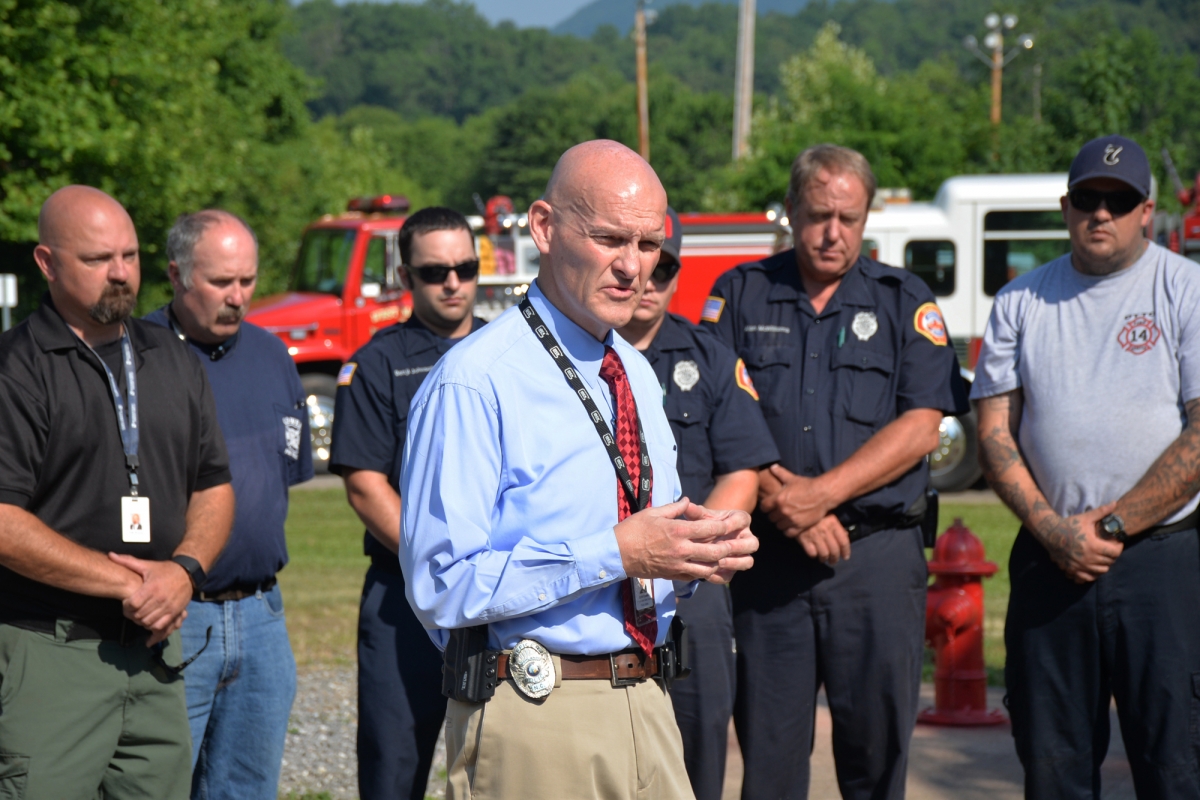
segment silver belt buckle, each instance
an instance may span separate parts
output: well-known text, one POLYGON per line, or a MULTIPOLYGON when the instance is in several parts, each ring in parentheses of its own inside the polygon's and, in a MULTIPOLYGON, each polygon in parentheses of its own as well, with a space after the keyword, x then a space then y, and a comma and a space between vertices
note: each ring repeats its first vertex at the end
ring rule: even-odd
POLYGON ((532 699, 539 699, 550 694, 556 682, 556 675, 553 659, 547 650, 539 643, 530 639, 523 639, 516 644, 509 655, 508 662, 508 674, 516 686, 523 694, 532 699))

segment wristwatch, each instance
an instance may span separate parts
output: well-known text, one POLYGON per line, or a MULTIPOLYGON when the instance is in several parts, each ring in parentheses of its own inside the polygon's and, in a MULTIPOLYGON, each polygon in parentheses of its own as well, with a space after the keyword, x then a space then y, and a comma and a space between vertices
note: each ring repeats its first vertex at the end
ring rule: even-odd
POLYGON ((179 565, 187 572, 195 591, 199 591, 206 581, 206 574, 200 563, 195 559, 189 556, 183 555, 175 555, 170 560, 179 565))
POLYGON ((1127 536, 1124 522, 1121 517, 1114 513, 1112 513, 1100 520, 1099 527, 1099 531, 1102 538, 1124 544, 1127 540, 1127 536))

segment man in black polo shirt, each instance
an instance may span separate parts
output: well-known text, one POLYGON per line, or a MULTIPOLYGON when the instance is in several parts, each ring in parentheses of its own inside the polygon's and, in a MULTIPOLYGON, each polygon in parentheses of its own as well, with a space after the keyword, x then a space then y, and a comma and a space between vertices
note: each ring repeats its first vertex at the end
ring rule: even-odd
POLYGON ((228 462, 208 382, 198 361, 168 330, 130 318, 140 281, 137 233, 125 210, 109 196, 90 187, 70 186, 56 192, 42 207, 35 258, 49 285, 49 294, 31 317, 0 337, 0 549, 0 680, 4 707, 0 719, 0 792, 28 798, 119 797, 187 798, 189 786, 190 747, 178 635, 194 586, 200 584, 227 539, 235 507, 228 462))
POLYGON ((363 548, 373 562, 367 572, 360 610, 358 637, 359 730, 358 735, 359 784, 362 800, 422 800, 447 703, 441 692, 442 657, 408 604, 398 558, 401 500, 398 489, 410 401, 435 362, 456 343, 484 323, 473 316, 479 264, 469 223, 459 212, 432 206, 409 216, 399 234, 403 281, 412 294, 414 315, 406 322, 381 330, 344 365, 339 375, 330 470, 343 476, 349 501, 367 527, 363 548))
MULTIPOLYGON (((682 317, 666 311, 679 285, 682 231, 678 215, 668 207, 661 256, 630 322, 618 332, 646 356, 662 385, 664 408, 678 446, 678 469, 683 495, 710 508, 754 510, 758 496, 758 468, 778 461, 779 454, 742 361, 728 346, 682 317)), ((692 672, 688 678, 671 684, 674 712, 683 740, 685 765, 696 800, 720 800, 723 789, 728 727, 733 710, 736 680, 732 610, 728 586, 701 582, 692 597, 678 601, 679 616, 688 626, 692 672)))
POLYGON ((170 231, 167 246, 174 301, 149 315, 147 320, 169 328, 189 344, 204 366, 215 397, 220 425, 226 439, 237 502, 236 517, 228 545, 194 597, 182 629, 184 656, 200 655, 187 671, 186 691, 193 746, 193 797, 209 800, 276 800, 289 715, 296 688, 295 663, 287 632, 277 573, 287 562, 285 534, 289 486, 312 477, 311 447, 304 392, 294 363, 280 339, 243 319, 255 289, 258 267, 256 238, 246 222, 227 212, 208 210, 180 217, 170 231))

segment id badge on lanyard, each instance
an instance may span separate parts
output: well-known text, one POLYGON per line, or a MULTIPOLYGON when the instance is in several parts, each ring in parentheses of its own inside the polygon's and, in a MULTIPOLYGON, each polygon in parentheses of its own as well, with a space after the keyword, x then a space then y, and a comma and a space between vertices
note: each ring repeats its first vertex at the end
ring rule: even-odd
POLYGON ((121 497, 121 540, 126 543, 149 543, 151 539, 150 499, 139 495, 138 467, 139 422, 136 368, 128 330, 122 333, 122 365, 125 372, 127 401, 122 395, 117 381, 107 363, 90 348, 104 370, 112 393, 130 484, 129 494, 121 497))

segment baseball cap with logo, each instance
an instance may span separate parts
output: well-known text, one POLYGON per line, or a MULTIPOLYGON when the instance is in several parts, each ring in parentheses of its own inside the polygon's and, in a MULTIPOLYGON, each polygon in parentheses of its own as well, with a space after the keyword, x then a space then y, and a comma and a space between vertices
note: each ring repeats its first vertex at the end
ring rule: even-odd
POLYGON ((662 246, 659 262, 655 270, 655 280, 670 280, 679 271, 681 263, 681 255, 682 227, 678 215, 672 208, 668 207, 664 223, 665 239, 662 246))
POLYGON ((1072 189, 1084 181, 1095 178, 1112 178, 1122 181, 1141 193, 1143 197, 1149 197, 1151 190, 1151 172, 1147 157, 1142 147, 1132 140, 1118 135, 1109 135, 1089 141, 1080 149, 1072 163, 1069 171, 1068 188, 1072 189))

